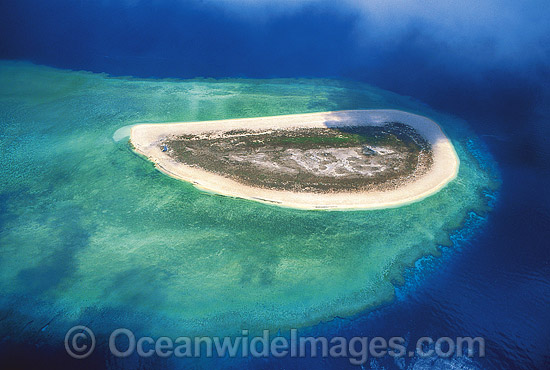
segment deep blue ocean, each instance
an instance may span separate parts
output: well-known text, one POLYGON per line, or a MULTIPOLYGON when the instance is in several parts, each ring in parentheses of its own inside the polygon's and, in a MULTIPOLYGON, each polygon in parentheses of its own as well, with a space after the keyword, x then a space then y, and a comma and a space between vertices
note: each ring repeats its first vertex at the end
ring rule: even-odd
MULTIPOLYGON (((166 0, 156 1, 42 1, 22 0, 0 2, 0 59, 25 61, 58 68, 146 78, 242 77, 247 78, 331 78, 363 82, 417 99, 434 108, 466 120, 496 162, 502 183, 494 202, 494 209, 483 218, 473 214, 463 227, 453 235, 454 248, 442 247, 442 256, 422 259, 405 274, 405 284, 396 288, 397 299, 372 311, 316 325, 307 330, 313 335, 374 336, 388 337, 406 335, 410 338, 433 337, 482 336, 487 341, 485 358, 374 359, 367 361, 363 368, 384 369, 550 369, 550 183, 550 50, 548 37, 540 41, 541 56, 517 55, 511 59, 492 60, 491 38, 480 35, 478 40, 445 44, 432 36, 429 24, 420 22, 390 36, 391 42, 378 42, 374 37, 358 43, 356 26, 360 14, 352 10, 337 10, 334 4, 312 2, 300 8, 270 13, 259 8, 236 10, 211 2, 166 0), (464 55, 477 53, 478 58, 473 62, 464 55)), ((62 344, 57 347, 28 341, 27 345, 10 341, 11 333, 2 331, 0 341, 0 368, 164 368, 168 366, 161 358, 137 363, 103 358, 101 351, 83 364, 67 357, 62 344)), ((310 358, 303 359, 277 358, 239 360, 219 359, 211 363, 213 367, 272 369, 341 369, 351 367, 347 359, 310 358)), ((10 205, 0 203, 2 213, 10 205)), ((369 34, 371 29, 367 26, 360 31, 369 34)))

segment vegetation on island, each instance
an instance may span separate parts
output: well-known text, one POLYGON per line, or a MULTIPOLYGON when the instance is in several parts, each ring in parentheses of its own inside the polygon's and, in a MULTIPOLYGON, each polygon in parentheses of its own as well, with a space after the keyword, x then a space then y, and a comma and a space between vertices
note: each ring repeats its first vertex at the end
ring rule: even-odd
POLYGON ((182 135, 168 138, 160 143, 170 156, 180 162, 212 172, 251 186, 280 190, 316 192, 329 192, 387 190, 401 186, 424 174, 433 162, 430 144, 410 126, 392 121, 382 126, 357 126, 330 128, 302 128, 255 131, 239 130, 182 135))

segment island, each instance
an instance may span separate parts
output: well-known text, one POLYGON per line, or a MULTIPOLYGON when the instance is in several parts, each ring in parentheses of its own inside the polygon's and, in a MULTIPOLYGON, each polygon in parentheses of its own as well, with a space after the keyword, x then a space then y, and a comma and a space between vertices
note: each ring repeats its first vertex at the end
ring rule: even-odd
POLYGON ((135 151, 148 158, 160 170, 168 175, 194 184, 197 188, 223 195, 300 209, 374 209, 399 206, 420 200, 440 190, 458 174, 459 159, 450 140, 435 122, 423 116, 397 110, 349 110, 341 111, 211 121, 147 124, 136 125, 131 128, 130 141, 135 151))

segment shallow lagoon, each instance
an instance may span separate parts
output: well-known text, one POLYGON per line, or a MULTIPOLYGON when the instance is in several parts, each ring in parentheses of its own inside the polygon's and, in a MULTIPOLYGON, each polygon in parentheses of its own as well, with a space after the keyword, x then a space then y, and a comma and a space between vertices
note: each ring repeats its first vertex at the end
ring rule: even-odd
POLYGON ((74 325, 90 323, 96 333, 123 326, 150 335, 239 334, 241 329, 286 329, 353 314, 391 300, 405 267, 426 254, 438 254, 438 245, 449 245, 449 234, 460 227, 470 212, 486 213, 492 192, 498 185, 494 163, 464 122, 434 111, 421 103, 363 84, 330 80, 303 79, 257 80, 143 80, 61 70, 21 63, 1 62, 0 67, 1 178, 0 199, 0 268, 1 310, 14 318, 11 331, 43 329, 55 337, 74 325), (372 211, 334 212, 293 210, 205 193, 156 171, 152 164, 133 153, 123 135, 113 136, 119 128, 136 123, 224 119, 337 110, 378 108, 400 109, 427 116, 439 123, 450 137, 461 160, 459 176, 438 193, 422 201, 399 208, 372 211))

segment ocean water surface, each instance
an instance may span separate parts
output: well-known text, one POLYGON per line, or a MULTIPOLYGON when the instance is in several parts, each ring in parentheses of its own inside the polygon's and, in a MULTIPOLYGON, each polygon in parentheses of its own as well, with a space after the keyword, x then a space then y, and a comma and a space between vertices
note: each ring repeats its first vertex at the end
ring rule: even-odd
POLYGON ((550 369, 550 67, 550 4, 547 0, 462 2, 382 0, 356 1, 126 0, 19 0, 0 3, 0 369, 219 369, 550 369), (127 142, 128 126, 137 123, 235 118, 359 108, 393 108, 423 114, 441 124, 462 159, 459 176, 442 191, 418 203, 399 208, 365 212, 315 212, 299 211, 207 194, 157 172, 149 162, 133 153, 127 142), (410 348, 420 337, 483 337, 486 345, 486 357, 369 358, 360 366, 353 366, 347 358, 303 357, 165 359, 157 357, 116 359, 108 352, 108 333, 125 326, 140 336, 238 335, 246 327, 252 334, 266 327, 286 337, 291 326, 303 336, 404 337, 410 348), (66 331, 75 324, 88 326, 96 333, 97 347, 86 360, 71 359, 63 344, 66 331))
MULTIPOLYGON (((326 79, 226 79, 162 80, 110 77, 103 74, 63 70, 20 62, 0 62, 1 179, 0 200, 0 291, 1 328, 12 343, 25 343, 31 338, 39 349, 60 344, 66 331, 75 324, 89 325, 100 338, 118 327, 128 327, 138 335, 164 336, 195 335, 239 335, 244 328, 254 333, 266 328, 283 333, 296 326, 305 332, 333 334, 357 327, 376 325, 371 316, 404 310, 403 305, 428 278, 438 287, 437 275, 452 267, 452 256, 483 229, 499 197, 500 175, 487 147, 463 121, 434 110, 417 101, 364 84, 326 79), (205 193, 184 182, 167 177, 129 148, 126 126, 139 123, 225 119, 349 109, 392 108, 425 115, 440 124, 454 144, 461 161, 458 177, 436 194, 411 205, 384 210, 335 212, 294 210, 205 193)), ((364 330, 353 330, 354 335, 365 335, 364 330)), ((405 334, 403 327, 392 336, 405 334)))

